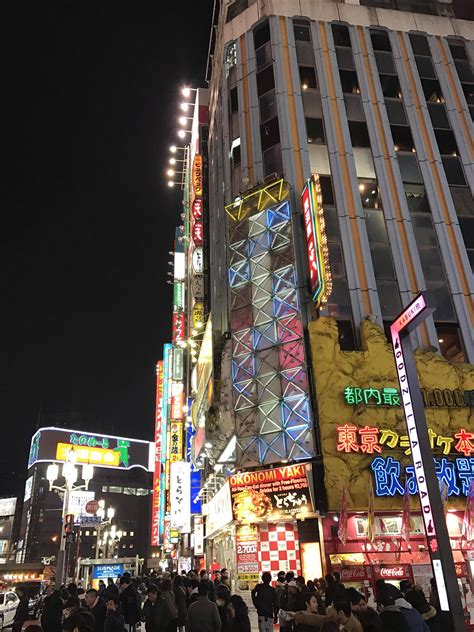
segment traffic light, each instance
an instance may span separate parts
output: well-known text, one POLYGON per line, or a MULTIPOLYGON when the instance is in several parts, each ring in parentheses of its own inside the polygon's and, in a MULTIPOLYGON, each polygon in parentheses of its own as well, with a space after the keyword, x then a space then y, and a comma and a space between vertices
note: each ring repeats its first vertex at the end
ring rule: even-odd
POLYGON ((64 523, 65 534, 68 535, 72 534, 74 530, 74 516, 73 514, 69 514, 65 516, 65 525, 64 523))

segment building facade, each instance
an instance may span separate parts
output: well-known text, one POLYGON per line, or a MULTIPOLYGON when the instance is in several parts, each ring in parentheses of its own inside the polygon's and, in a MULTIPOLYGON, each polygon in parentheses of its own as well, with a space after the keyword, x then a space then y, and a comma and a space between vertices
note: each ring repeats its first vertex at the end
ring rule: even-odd
MULTIPOLYGON (((63 493, 48 488, 47 469, 51 463, 63 464, 69 450, 77 457, 78 465, 89 463, 94 466, 94 475, 86 489, 70 492, 69 507, 65 508, 65 513, 74 515, 74 542, 70 543, 70 563, 80 557, 93 559, 115 557, 127 558, 147 555, 149 540, 149 518, 151 509, 152 469, 153 444, 149 442, 61 428, 40 428, 32 438, 18 544, 15 561, 21 564, 25 563, 42 562, 54 565, 58 552, 62 531, 63 493), (98 532, 96 516, 85 511, 86 503, 92 500, 104 501, 106 508, 112 507, 114 511, 113 523, 122 536, 120 540, 104 542, 103 534, 105 527, 98 532)), ((64 478, 59 477, 55 484, 64 486, 64 478)))
MULTIPOLYGON (((215 15, 209 66, 209 130, 208 145, 209 271, 208 296, 214 340, 214 363, 222 377, 212 410, 218 431, 205 427, 212 446, 201 459, 205 484, 208 560, 231 567, 245 583, 264 570, 289 569, 310 574, 310 562, 317 551, 323 569, 337 564, 331 545, 332 529, 320 517, 342 496, 329 471, 335 421, 320 393, 330 393, 337 410, 343 400, 329 371, 325 372, 312 331, 320 323, 331 322, 331 351, 348 370, 366 348, 368 326, 377 329, 387 364, 382 375, 374 363, 372 374, 351 375, 346 386, 378 389, 381 398, 396 394, 395 375, 384 336, 391 322, 420 291, 436 311, 414 334, 415 346, 445 374, 451 374, 449 393, 437 394, 443 385, 423 374, 424 364, 419 364, 421 382, 446 404, 430 410, 436 434, 452 439, 462 429, 473 432, 472 402, 469 395, 474 361, 473 312, 474 211, 473 132, 474 95, 473 56, 474 23, 454 17, 456 6, 434 2, 257 1, 221 2, 215 15), (275 471, 304 463, 301 490, 310 485, 307 509, 299 495, 285 499, 275 471), (253 558, 249 562, 231 554, 240 538, 252 542, 253 558), (446 411, 458 396, 461 427, 453 426, 446 411), (263 502, 259 516, 243 509, 251 498, 263 502), (260 479, 246 485, 236 476, 258 472, 260 479), (230 463, 231 469, 214 475, 219 463, 230 463), (289 561, 282 550, 294 550, 289 561)), ((366 457, 357 485, 364 489, 368 478, 377 476, 366 457)), ((349 499, 349 510, 367 512, 368 498, 349 499)), ((382 419, 361 419, 362 427, 383 429, 382 419)), ((462 509, 468 489, 455 478, 462 509)), ((400 513, 401 504, 387 500, 379 506, 400 513)), ((337 424, 350 426, 346 409, 337 424)))

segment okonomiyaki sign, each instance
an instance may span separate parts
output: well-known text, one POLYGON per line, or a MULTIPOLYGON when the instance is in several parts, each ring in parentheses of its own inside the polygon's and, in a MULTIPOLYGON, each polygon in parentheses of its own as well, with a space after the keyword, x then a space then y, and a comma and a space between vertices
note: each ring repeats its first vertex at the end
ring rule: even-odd
POLYGON ((293 517, 299 514, 306 514, 313 511, 309 490, 305 465, 293 465, 292 466, 278 467, 272 469, 237 473, 229 478, 231 491, 233 515, 236 521, 251 523, 288 517, 293 517))

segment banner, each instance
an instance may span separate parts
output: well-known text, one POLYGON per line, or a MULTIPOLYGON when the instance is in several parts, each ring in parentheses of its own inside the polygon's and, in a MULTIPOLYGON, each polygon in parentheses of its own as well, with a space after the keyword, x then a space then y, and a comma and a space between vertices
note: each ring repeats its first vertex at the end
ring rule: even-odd
POLYGON ((401 536, 403 540, 407 543, 409 543, 411 534, 411 522, 410 499, 408 480, 405 484, 403 504, 403 511, 401 529, 401 536))
POLYGON ((184 533, 189 533, 191 530, 189 506, 190 508, 190 464, 184 461, 178 461, 170 463, 170 525, 172 529, 177 529, 184 533))
POLYGON ((238 473, 229 478, 234 519, 240 522, 256 523, 265 520, 272 520, 287 517, 295 517, 299 514, 305 515, 313 511, 310 495, 305 465, 291 465, 293 466, 278 467, 268 470, 238 473))
POLYGON ((156 368, 157 374, 156 399, 155 416, 155 451, 152 498, 152 514, 151 537, 151 546, 159 546, 160 524, 160 486, 161 464, 162 452, 163 394, 163 361, 159 361, 156 368))
POLYGON ((470 483, 469 490, 466 501, 466 506, 463 520, 462 529, 462 536, 468 541, 466 542, 471 542, 474 538, 474 479, 472 479, 470 483))
POLYGON ((237 580, 241 579, 249 581, 259 581, 258 556, 258 527, 255 525, 238 525, 236 529, 236 543, 237 565, 237 580))
POLYGON ((374 493, 372 481, 370 481, 368 493, 368 510, 367 533, 367 539, 371 542, 373 542, 375 538, 375 521, 374 498, 374 493))
POLYGON ((346 543, 347 535, 347 521, 348 517, 347 512, 347 504, 346 483, 344 479, 342 490, 340 514, 339 519, 338 538, 343 545, 347 544, 346 543))
POLYGON ((181 461, 183 458, 183 423, 174 421, 170 424, 169 447, 169 461, 172 462, 181 461))

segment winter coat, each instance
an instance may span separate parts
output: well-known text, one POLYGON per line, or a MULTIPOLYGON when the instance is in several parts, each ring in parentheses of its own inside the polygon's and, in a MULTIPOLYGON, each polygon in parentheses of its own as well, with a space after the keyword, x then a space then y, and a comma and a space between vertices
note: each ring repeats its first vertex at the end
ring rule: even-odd
POLYGON ((24 623, 29 617, 28 599, 26 596, 21 598, 18 604, 14 617, 12 628, 12 632, 21 632, 24 623))
POLYGON ((105 602, 102 598, 98 597, 94 606, 90 608, 90 612, 94 617, 94 632, 104 632, 104 625, 107 614, 107 610, 105 602))
POLYGON ((134 625, 141 619, 141 609, 140 598, 135 588, 131 583, 120 593, 120 604, 124 615, 125 623, 132 625, 134 625))
POLYGON ((62 629, 62 623, 63 603, 59 596, 59 595, 53 593, 47 597, 44 602, 43 611, 41 617, 41 625, 44 631, 45 632, 60 632, 62 629))
POLYGON ((185 626, 186 620, 187 609, 186 600, 186 592, 184 588, 180 586, 175 586, 173 589, 178 616, 177 617, 178 620, 177 625, 180 626, 185 626))
POLYGON ((125 624, 124 617, 121 611, 118 609, 116 610, 108 610, 107 613, 104 624, 104 632, 125 632, 125 624))
POLYGON ((255 606, 258 616, 261 616, 273 619, 276 615, 278 611, 278 607, 275 588, 265 583, 261 583, 254 587, 251 593, 253 605, 255 606))
POLYGON ((186 625, 186 632, 220 632, 221 628, 221 621, 217 605, 204 596, 199 596, 197 601, 191 604, 187 612, 186 625))

